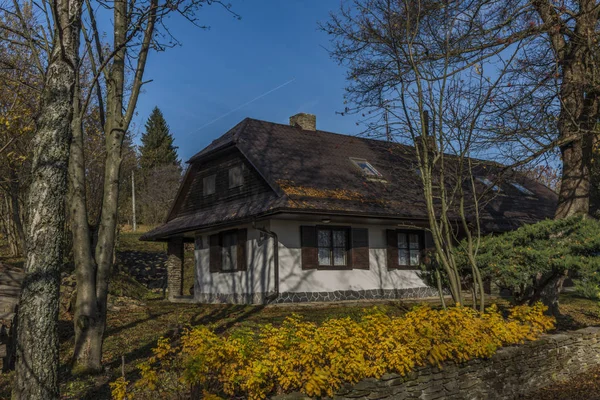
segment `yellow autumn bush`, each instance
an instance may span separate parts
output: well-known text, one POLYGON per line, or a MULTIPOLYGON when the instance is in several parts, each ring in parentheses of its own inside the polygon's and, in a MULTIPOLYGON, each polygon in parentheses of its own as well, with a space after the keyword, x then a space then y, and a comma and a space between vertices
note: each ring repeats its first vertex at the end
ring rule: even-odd
POLYGON ((203 391, 205 398, 234 398, 263 399, 274 393, 299 390, 310 396, 330 396, 345 382, 354 383, 366 377, 380 378, 385 372, 395 372, 404 375, 416 367, 428 364, 439 365, 446 361, 462 362, 474 358, 492 356, 499 347, 536 339, 540 334, 554 327, 554 318, 544 315, 545 307, 539 303, 533 306, 520 306, 512 308, 505 319, 494 304, 482 314, 469 308, 459 307, 441 310, 420 306, 400 317, 387 316, 383 310, 376 308, 366 311, 359 321, 348 318, 331 319, 319 325, 304 320, 298 315, 291 315, 278 327, 268 324, 255 331, 240 329, 226 336, 219 336, 206 327, 198 327, 185 331, 178 346, 172 347, 167 339, 160 339, 153 356, 139 366, 141 379, 125 394, 122 384, 115 386, 115 398, 124 399, 129 393, 135 393, 135 398, 162 398, 175 397, 192 387, 203 391))

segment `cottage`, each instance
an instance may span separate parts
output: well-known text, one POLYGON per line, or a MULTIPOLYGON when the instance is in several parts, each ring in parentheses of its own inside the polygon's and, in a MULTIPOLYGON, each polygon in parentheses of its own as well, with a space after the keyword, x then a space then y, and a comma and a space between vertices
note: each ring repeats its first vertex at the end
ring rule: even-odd
MULTIPOLYGON (((299 114, 290 118, 290 126, 247 118, 190 159, 186 174, 165 224, 145 234, 141 240, 168 241, 168 290, 172 299, 182 294, 183 242, 195 242, 195 275, 194 298, 197 302, 252 303, 419 297, 436 295, 420 278, 418 273, 424 249, 431 246, 424 200, 412 148, 388 142, 331 133, 317 130, 315 115, 299 114)), ((553 216, 557 199, 555 193, 543 185, 516 173, 500 182, 495 174, 500 165, 476 160, 475 174, 482 191, 492 193, 481 206, 480 218, 482 230, 487 233, 506 231, 553 216)))

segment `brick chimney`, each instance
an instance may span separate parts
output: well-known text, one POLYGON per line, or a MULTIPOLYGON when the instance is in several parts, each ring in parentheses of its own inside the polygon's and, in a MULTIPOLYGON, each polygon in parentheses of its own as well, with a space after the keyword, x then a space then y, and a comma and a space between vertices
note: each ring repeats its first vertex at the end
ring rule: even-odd
POLYGON ((303 113, 299 113, 290 117, 290 126, 298 127, 304 130, 312 131, 316 131, 316 116, 312 114, 303 113))

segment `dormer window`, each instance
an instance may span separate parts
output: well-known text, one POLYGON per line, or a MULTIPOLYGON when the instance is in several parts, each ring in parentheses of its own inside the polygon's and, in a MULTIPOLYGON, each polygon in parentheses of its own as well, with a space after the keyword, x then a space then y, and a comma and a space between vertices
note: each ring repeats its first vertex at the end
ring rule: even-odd
POLYGON ((522 193, 528 196, 532 196, 535 194, 522 185, 516 182, 511 182, 512 186, 514 187, 522 193))
POLYGON ((482 183, 489 188, 490 188, 495 192, 499 192, 500 190, 500 188, 492 182, 492 181, 485 177, 476 177, 477 180, 482 183))
POLYGON ((382 174, 366 160, 364 159, 350 158, 353 164, 361 170, 364 176, 368 177, 377 178, 382 178, 382 174))

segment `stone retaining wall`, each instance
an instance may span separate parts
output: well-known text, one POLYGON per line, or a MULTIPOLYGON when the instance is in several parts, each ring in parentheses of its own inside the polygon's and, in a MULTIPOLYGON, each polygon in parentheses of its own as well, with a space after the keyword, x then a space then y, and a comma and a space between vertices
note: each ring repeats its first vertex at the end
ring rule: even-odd
MULTIPOLYGON (((545 335, 536 341, 517 346, 502 348, 490 359, 475 359, 462 364, 447 363, 442 370, 435 367, 421 367, 404 377, 397 374, 386 374, 380 379, 366 379, 354 385, 348 385, 339 391, 335 398, 339 400, 373 399, 419 399, 424 400, 447 399, 477 399, 486 400, 519 398, 551 384, 556 381, 567 379, 583 372, 595 365, 600 365, 600 328, 587 328, 563 334, 545 335)), ((308 397, 299 394, 288 394, 274 397, 279 400, 304 399, 308 397)))

